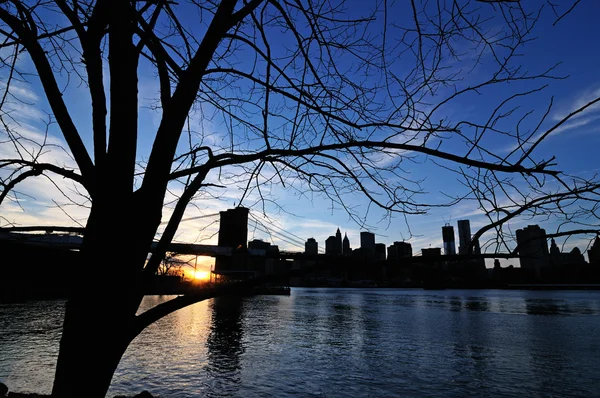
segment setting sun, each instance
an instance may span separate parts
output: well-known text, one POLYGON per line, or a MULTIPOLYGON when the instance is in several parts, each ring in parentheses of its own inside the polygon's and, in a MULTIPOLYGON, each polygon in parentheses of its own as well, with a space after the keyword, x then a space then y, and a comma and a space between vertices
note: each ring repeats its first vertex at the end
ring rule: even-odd
POLYGON ((208 271, 196 271, 195 274, 195 279, 198 280, 206 280, 210 279, 210 272, 208 271))

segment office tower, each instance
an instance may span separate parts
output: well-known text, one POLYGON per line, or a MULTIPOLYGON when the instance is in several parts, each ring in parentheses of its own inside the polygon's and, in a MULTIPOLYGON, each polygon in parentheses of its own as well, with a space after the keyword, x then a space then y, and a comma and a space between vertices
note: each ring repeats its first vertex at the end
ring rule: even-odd
POLYGON ((517 229, 516 234, 519 255, 520 257, 521 268, 528 270, 534 274, 538 279, 541 275, 541 268, 547 266, 549 263, 549 253, 546 238, 546 231, 537 225, 530 225, 522 229, 517 229))
POLYGON ((413 255, 412 251, 412 247, 410 243, 404 242, 394 242, 392 246, 391 244, 388 249, 388 260, 400 259, 404 257, 410 257, 413 255))
POLYGON ((343 252, 343 247, 341 233, 339 227, 336 232, 335 238, 336 238, 335 246, 336 251, 338 254, 342 254, 343 252))
POLYGON ((446 225, 442 227, 443 244, 444 250, 444 255, 455 255, 456 253, 455 243, 454 230, 453 226, 446 225))
POLYGON ((325 254, 330 254, 328 255, 336 254, 340 254, 337 250, 336 238, 335 236, 331 236, 326 239, 325 244, 325 254))
POLYGON ((375 259, 379 261, 379 260, 383 261, 386 260, 386 247, 384 243, 376 243, 375 246, 375 252, 376 254, 375 259))
POLYGON ((411 244, 406 242, 394 242, 394 245, 397 249, 397 255, 400 257, 410 257, 413 255, 412 248, 411 244))
POLYGON ((309 238, 305 243, 305 254, 310 255, 317 255, 318 253, 318 244, 314 238, 309 238))
POLYGON ((458 228, 459 244, 459 254, 467 254, 467 248, 471 241, 471 235, 470 224, 469 220, 458 220, 457 223, 458 228))
POLYGON ((370 232, 362 231, 360 234, 361 250, 362 248, 364 252, 365 251, 375 254, 375 236, 374 234, 370 232))

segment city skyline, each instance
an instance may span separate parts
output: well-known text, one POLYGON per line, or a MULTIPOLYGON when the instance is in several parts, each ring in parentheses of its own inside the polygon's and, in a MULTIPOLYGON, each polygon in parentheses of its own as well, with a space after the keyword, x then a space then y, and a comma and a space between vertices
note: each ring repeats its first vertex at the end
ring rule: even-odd
MULTIPOLYGON (((7 263, 2 293, 11 298, 65 296, 59 325, 47 325, 56 344, 42 364, 19 361, 10 371, 34 376, 39 370, 51 385, 52 397, 113 396, 109 391, 127 352, 157 328, 162 338, 143 344, 149 360, 136 359, 138 369, 157 362, 152 356, 176 330, 163 323, 184 314, 186 307, 207 308, 192 328, 215 331, 221 322, 223 335, 206 336, 201 355, 165 357, 174 368, 213 373, 221 368, 236 383, 252 387, 282 379, 284 393, 325 392, 310 377, 316 361, 300 367, 300 384, 277 364, 316 353, 326 355, 327 365, 318 372, 334 392, 347 383, 349 391, 377 395, 431 389, 459 395, 473 391, 455 371, 473 365, 474 374, 461 374, 481 388, 494 375, 503 380, 487 393, 515 392, 515 380, 558 396, 581 390, 578 379, 571 379, 567 391, 547 389, 570 361, 540 373, 538 358, 547 359, 548 343, 539 337, 557 330, 556 349, 580 353, 587 345, 570 350, 559 318, 536 323, 535 317, 507 317, 504 297, 531 315, 543 313, 534 294, 514 294, 511 289, 600 289, 600 263, 587 264, 583 254, 593 242, 590 258, 599 259, 600 210, 600 55, 592 43, 600 34, 600 2, 495 0, 375 2, 353 0, 269 1, 265 0, 169 1, 57 1, 14 0, 0 2, 0 224, 7 263), (370 338, 386 330, 408 338, 420 359, 408 365, 406 377, 395 377, 406 354, 374 345, 370 338), (45 247, 47 230, 80 233, 80 242, 45 247), (245 344, 263 340, 282 341, 291 351, 258 349, 254 358, 245 344), (209 271, 211 278, 206 284, 185 281, 181 268, 193 265, 194 277, 209 271), (452 291, 441 301, 411 288, 430 290, 465 290, 465 302, 452 291), (443 364, 450 370, 441 382, 416 382, 443 364), (296 290, 310 287, 383 288, 375 292, 296 290), (322 241, 331 257, 285 252, 293 247, 314 251, 322 241), (375 388, 363 389, 367 374, 357 364, 375 368, 375 388), (238 300, 236 316, 216 310, 222 302, 238 300), (309 328, 296 341, 285 338, 296 334, 298 314, 309 328), (338 355, 352 361, 340 379, 329 371, 343 364, 338 355), (217 356, 235 357, 231 368, 212 366, 217 356), (469 243, 487 256, 461 257, 469 243), (190 263, 176 254, 213 256, 190 263), (505 364, 516 373, 483 371, 505 364), (490 301, 472 303, 473 288, 490 301), (260 372, 262 364, 275 362, 276 372, 260 372), (287 316, 290 321, 280 334, 271 333, 287 316), (309 311, 295 312, 304 294, 309 311), (510 255, 517 244, 523 262, 510 255), (242 311, 255 311, 258 317, 251 321, 242 311), (432 341, 421 340, 426 330, 432 331, 432 341), (439 332, 455 330, 448 340, 439 332), (284 294, 281 300, 260 297, 284 294), (509 325, 497 335, 498 323, 509 325), (318 347, 320 329, 326 337, 318 347), (382 362, 397 367, 388 372, 382 362)), ((586 308, 572 321, 591 331, 597 322, 586 308)), ((12 320, 30 319, 35 309, 18 305, 12 320)), ((165 382, 130 370, 147 386, 165 382)), ((562 302, 549 304, 553 314, 565 313, 562 302)), ((13 332, 7 334, 28 340, 38 334, 13 332)), ((581 297, 573 295, 573 311, 581 311, 581 297)), ((196 380, 202 393, 212 381, 196 380)), ((577 369, 576 378, 590 378, 577 369)))
MULTIPOLYGON (((570 75, 568 80, 548 80, 547 95, 533 95, 529 106, 538 110, 548 108, 548 97, 554 96, 554 104, 543 126, 554 123, 579 106, 600 94, 600 79, 596 74, 599 54, 586 50, 584 36, 600 36, 600 28, 593 17, 600 6, 595 1, 577 6, 570 15, 553 27, 551 14, 544 14, 538 39, 528 44, 528 56, 523 58, 524 67, 535 69, 562 61, 555 71, 562 75, 570 75), (560 46, 563 52, 556 54, 551 50, 560 46)), ((282 186, 271 185, 264 188, 270 200, 265 203, 265 210, 271 219, 264 222, 286 227, 292 233, 305 238, 313 236, 320 241, 326 239, 332 227, 345 229, 351 242, 359 242, 361 224, 351 219, 340 204, 318 195, 307 195, 282 186)), ((452 223, 457 219, 470 218, 473 233, 488 221, 475 201, 468 201, 449 208, 431 208, 425 216, 396 214, 387 219, 385 213, 367 205, 366 199, 360 195, 347 196, 347 206, 365 216, 366 229, 375 233, 378 240, 388 245, 397 240, 407 240, 417 247, 437 247, 443 242, 437 231, 439 224, 452 223)), ((68 193, 74 188, 57 179, 56 185, 43 177, 20 184, 20 190, 32 196, 23 196, 19 203, 4 200, 1 207, 2 225, 58 225, 71 226, 84 225, 88 212, 87 207, 66 202, 57 187, 68 193)), ((600 143, 595 132, 600 131, 600 108, 597 103, 555 130, 538 150, 549 156, 556 155, 562 170, 575 175, 589 176, 599 170, 594 150, 600 143), (584 139, 589 145, 578 145, 584 139)), ((21 123, 20 132, 29 139, 36 139, 43 136, 46 129, 44 112, 47 108, 40 85, 16 82, 14 87, 28 102, 13 104, 12 116, 21 123)), ((455 174, 441 170, 421 156, 406 171, 416 179, 426 178, 423 182, 424 189, 433 200, 443 201, 445 195, 460 195, 461 183, 455 174)), ((149 106, 149 100, 157 90, 156 81, 142 74, 140 82, 140 130, 153 130, 157 125, 159 114, 149 106)), ((186 217, 190 218, 227 209, 240 201, 239 187, 235 186, 219 193, 220 200, 202 200, 186 211, 186 217)), ((90 115, 83 112, 82 89, 69 85, 65 90, 65 98, 73 111, 75 124, 85 126, 90 123, 90 115)), ((204 225, 200 219, 182 223, 175 237, 179 241, 196 241, 204 225)), ((577 246, 584 250, 593 239, 592 235, 556 239, 558 245, 568 249, 577 246)), ((479 107, 490 108, 489 100, 470 96, 462 105, 461 112, 472 115, 479 107)), ((66 152, 52 149, 43 155, 43 159, 70 166, 73 161, 66 152)), ((66 146, 55 125, 49 125, 47 139, 52 145, 66 146)), ((541 220, 523 218, 511 220, 506 226, 511 231, 541 220)), ((213 140, 220 139, 218 124, 204 125, 193 118, 196 128, 215 132, 213 140)), ((245 197, 243 205, 261 209, 255 193, 245 197)), ((489 144, 503 154, 507 149, 507 142, 500 140, 489 144)), ((172 202, 181 191, 175 186, 165 199, 165 203, 172 202)), ((141 135, 139 141, 142 155, 149 150, 149 142, 141 135)), ((18 62, 26 69, 32 69, 31 61, 25 58, 18 62)), ((547 230, 557 228, 559 221, 547 220, 547 230)), ((484 66, 478 66, 471 75, 474 77, 485 72, 484 66)), ((484 246, 488 233, 480 241, 484 252, 495 249, 484 246)), ((448 117, 457 116, 458 109, 448 109, 448 117)), ((256 230, 255 237, 268 240, 268 236, 256 230)), ((377 162, 389 162, 387 155, 383 155, 377 162)), ((171 214, 172 208, 164 211, 165 218, 171 214)), ((449 140, 444 145, 454 148, 449 140)), ((90 146, 91 142, 86 138, 85 145, 90 146)), ((9 154, 2 152, 3 158, 9 154)))

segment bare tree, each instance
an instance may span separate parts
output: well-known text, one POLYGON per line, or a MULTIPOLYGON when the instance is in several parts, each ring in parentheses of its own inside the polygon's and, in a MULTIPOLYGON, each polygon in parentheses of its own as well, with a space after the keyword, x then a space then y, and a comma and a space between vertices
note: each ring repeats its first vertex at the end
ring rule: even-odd
POLYGON ((157 270, 157 275, 165 276, 169 275, 174 276, 180 276, 184 272, 181 270, 185 267, 190 267, 194 265, 188 260, 186 261, 179 256, 175 253, 169 253, 171 252, 165 254, 165 256, 157 270))
MULTIPOLYGON (((361 224, 367 214, 345 203, 358 192, 387 213, 424 214, 433 206, 449 206, 464 198, 486 200, 495 213, 516 214, 544 207, 544 196, 567 193, 576 200, 581 190, 594 186, 593 180, 582 183, 560 173, 553 160, 538 157, 536 147, 560 124, 542 131, 543 114, 537 128, 522 131, 520 121, 532 115, 518 106, 529 96, 539 94, 552 79, 560 79, 553 65, 533 73, 520 66, 520 50, 530 41, 544 9, 534 2, 490 1, 369 2, 359 11, 341 1, 257 0, 190 1, 44 0, 29 1, 7 0, 0 2, 0 51, 3 78, 0 120, 3 128, 0 200, 19 201, 27 192, 18 188, 31 178, 50 178, 73 206, 88 206, 82 250, 82 273, 92 284, 77 288, 67 305, 52 396, 71 397, 85 391, 89 397, 104 397, 121 357, 130 342, 150 323, 185 306, 224 292, 218 289, 194 296, 180 297, 137 315, 144 279, 156 273, 188 205, 199 195, 216 195, 224 187, 241 187, 240 203, 251 196, 264 203, 270 200, 265 186, 280 183, 305 195, 312 192, 326 196, 361 224), (443 202, 429 201, 420 179, 414 178, 406 166, 431 158, 464 176, 469 193, 443 202), (158 88, 153 108, 160 119, 154 132, 139 128, 140 78, 153 72, 158 88), (19 101, 48 108, 47 134, 33 140, 19 120, 19 101), (453 115, 449 107, 483 94, 496 106, 471 116, 453 115), (75 110, 81 108, 63 93, 75 83, 86 94, 88 123, 76 123, 75 110), (504 156, 488 146, 492 136, 514 144, 515 150, 504 156), (120 279, 101 270, 114 259, 113 250, 120 250, 120 279), (170 214, 150 261, 145 261, 170 202, 170 214), (26 96, 21 89, 25 81, 39 86, 45 97, 26 96), (127 247, 112 238, 115 226, 129 233, 127 247), (63 142, 65 157, 48 161, 48 149, 57 152, 63 142), (510 206, 495 200, 503 192, 514 201, 510 206), (172 202, 165 200, 170 189, 180 192, 172 202), (518 188, 522 197, 506 191, 510 185, 518 188), (54 130, 60 131, 63 141, 52 140, 54 130), (147 155, 142 149, 142 142, 152 142, 147 155), (59 182, 66 179, 72 182, 67 190, 59 182), (211 131, 197 128, 212 125, 211 131)), ((558 20, 572 9, 554 10, 558 20)))

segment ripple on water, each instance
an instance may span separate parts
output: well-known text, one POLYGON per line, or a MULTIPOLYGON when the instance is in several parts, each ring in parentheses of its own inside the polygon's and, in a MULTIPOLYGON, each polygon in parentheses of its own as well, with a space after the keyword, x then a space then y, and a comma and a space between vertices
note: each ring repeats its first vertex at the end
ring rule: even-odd
MULTIPOLYGON (((170 315, 151 326, 135 339, 125 354, 114 377, 109 396, 147 390, 163 397, 467 397, 586 397, 597 396, 600 383, 600 344, 597 337, 600 326, 600 292, 467 291, 451 290, 437 292, 396 289, 293 289, 291 296, 259 296, 242 299, 223 298, 201 302, 170 315)), ((50 393, 64 308, 64 301, 43 301, 0 305, 0 379, 15 391, 50 393)), ((170 297, 147 297, 142 306, 148 308, 170 297)))

